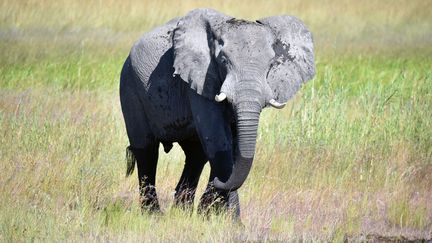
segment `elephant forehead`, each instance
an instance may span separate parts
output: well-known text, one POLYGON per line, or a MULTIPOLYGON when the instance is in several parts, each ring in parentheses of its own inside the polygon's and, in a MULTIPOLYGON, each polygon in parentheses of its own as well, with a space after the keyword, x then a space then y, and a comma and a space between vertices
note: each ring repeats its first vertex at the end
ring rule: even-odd
POLYGON ((255 44, 263 44, 263 45, 267 44, 271 45, 273 41, 273 37, 272 33, 268 28, 260 26, 250 24, 246 25, 245 25, 234 27, 236 28, 227 28, 227 30, 224 34, 222 38, 229 42, 238 41, 242 43, 255 44))
POLYGON ((255 56, 254 53, 268 54, 272 57, 272 45, 274 41, 270 32, 270 31, 263 28, 240 28, 236 31, 232 30, 226 33, 226 34, 223 38, 225 45, 223 49, 227 52, 232 53, 240 52, 243 55, 250 55, 255 56))

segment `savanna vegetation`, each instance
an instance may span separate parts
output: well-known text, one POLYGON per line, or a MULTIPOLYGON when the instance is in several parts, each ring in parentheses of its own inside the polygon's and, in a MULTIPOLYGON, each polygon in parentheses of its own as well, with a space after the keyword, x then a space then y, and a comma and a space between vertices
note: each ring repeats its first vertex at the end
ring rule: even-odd
MULTIPOLYGON (((0 2, 0 242, 54 241, 179 241, 188 242, 277 241, 321 241, 364 240, 382 236, 397 239, 432 239, 432 2, 419 0, 317 1, 286 0, 210 1, 165 1, 135 0, 115 1, 17 0, 0 2), (164 215, 142 215, 139 208, 136 175, 125 179, 125 149, 128 144, 118 99, 118 81, 122 64, 135 40, 152 28, 198 7, 212 7, 233 16, 252 20, 271 15, 288 14, 300 17, 314 34, 316 54, 317 74, 283 110, 267 109, 262 113, 255 161, 250 176, 240 191, 243 227, 235 226, 224 214, 205 219, 195 214, 190 215, 172 207, 174 189, 183 167, 184 156, 177 145, 169 154, 160 153, 157 180, 158 191, 164 215)), ((199 185, 198 196, 203 191, 209 172, 208 164, 199 185)))

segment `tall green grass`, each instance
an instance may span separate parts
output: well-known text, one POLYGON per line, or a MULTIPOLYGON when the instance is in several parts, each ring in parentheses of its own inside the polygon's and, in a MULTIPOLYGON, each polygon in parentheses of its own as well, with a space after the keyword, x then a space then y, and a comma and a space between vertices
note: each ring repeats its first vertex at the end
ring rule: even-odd
MULTIPOLYGON (((196 241, 341 241, 345 239, 361 240, 367 235, 375 235, 414 238, 432 238, 432 76, 431 65, 432 16, 429 1, 258 1, 184 1, 180 3, 144 1, 45 1, 4 1, 0 5, 0 241, 196 241), (140 215, 136 175, 125 179, 124 151, 128 144, 118 101, 118 79, 122 64, 132 44, 143 32, 191 9, 205 6, 215 8, 234 16, 250 19, 285 13, 293 14, 304 20, 315 36, 317 74, 283 110, 267 109, 262 113, 255 161, 250 176, 240 191, 243 227, 237 226, 224 216, 213 216, 210 220, 172 208, 173 191, 183 167, 184 156, 178 145, 168 154, 160 153, 157 182, 159 196, 165 215, 140 215)), ((199 185, 198 196, 202 193, 209 174, 208 164, 199 185)))

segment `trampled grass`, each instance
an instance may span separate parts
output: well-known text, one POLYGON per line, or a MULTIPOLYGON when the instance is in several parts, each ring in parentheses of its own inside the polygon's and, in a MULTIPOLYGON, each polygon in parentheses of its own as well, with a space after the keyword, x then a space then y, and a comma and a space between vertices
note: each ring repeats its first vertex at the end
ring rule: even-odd
MULTIPOLYGON (((0 5, 0 241, 7 241, 179 241, 280 241, 301 240, 340 241, 345 238, 361 240, 370 235, 428 239, 432 238, 432 95, 432 15, 428 1, 245 1, 184 1, 180 3, 143 1, 45 1, 4 1, 0 5), (118 101, 118 79, 121 66, 133 42, 145 31, 193 8, 205 6, 215 8, 234 16, 250 19, 285 13, 296 15, 303 19, 314 34, 317 54, 317 76, 281 111, 266 109, 262 114, 255 162, 248 180, 240 190, 244 228, 234 224, 222 215, 207 219, 172 208, 173 191, 181 172, 184 156, 177 145, 169 154, 160 153, 157 182, 159 195, 165 216, 141 215, 139 210, 136 175, 125 179, 124 151, 128 144, 118 101)), ((200 182, 198 196, 203 190, 209 172, 208 165, 200 182)))

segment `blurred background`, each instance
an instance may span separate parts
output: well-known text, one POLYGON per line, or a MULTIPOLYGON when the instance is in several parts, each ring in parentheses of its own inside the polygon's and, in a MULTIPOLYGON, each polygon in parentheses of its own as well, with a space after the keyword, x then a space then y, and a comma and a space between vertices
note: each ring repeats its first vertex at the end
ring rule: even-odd
MULTIPOLYGON (((432 239, 432 227, 432 1, 423 0, 346 0, 302 1, 298 0, 172 1, 127 0, 123 1, 58 1, 48 0, 30 1, 18 0, 0 2, 0 230, 0 241, 213 241, 324 241, 398 239, 432 239), (169 154, 160 153, 157 182, 159 196, 165 216, 142 215, 139 210, 136 174, 125 179, 125 149, 128 145, 118 98, 119 73, 133 43, 145 32, 197 7, 210 7, 237 18, 253 20, 268 16, 285 14, 297 16, 304 21, 314 36, 316 56, 317 74, 282 111, 266 109, 261 118, 256 157, 251 175, 240 191, 244 228, 237 227, 222 215, 206 220, 195 214, 190 215, 172 207, 173 191, 181 172, 184 156, 178 146, 169 154)), ((208 164, 199 185, 198 200, 207 180, 209 171, 208 164)))
POLYGON ((211 7, 234 17, 254 20, 267 16, 285 14, 293 15, 302 19, 313 32, 314 36, 318 60, 334 53, 341 54, 354 53, 364 55, 383 53, 397 53, 403 55, 415 55, 430 50, 432 17, 429 10, 431 6, 430 1, 377 1, 356 2, 351 0, 335 1, 331 0, 319 1, 240 1, 182 1, 178 2, 164 1, 141 1, 129 0, 120 2, 116 1, 4 1, 1 5, 1 60, 3 68, 16 68, 16 64, 29 64, 39 61, 34 74, 44 76, 46 81, 30 79, 15 81, 18 77, 12 77, 5 80, 8 86, 29 85, 30 80, 36 83, 49 83, 57 86, 92 87, 102 87, 111 88, 117 84, 118 65, 127 54, 133 42, 146 31, 164 23, 176 16, 180 16, 195 8, 202 7, 211 7), (72 77, 66 78, 64 73, 58 73, 56 80, 45 75, 45 71, 56 71, 54 66, 69 63, 68 68, 78 69, 77 63, 81 59, 81 69, 84 73, 74 72, 72 77), (100 59, 105 60, 104 65, 114 65, 106 75, 91 75, 87 65, 102 65, 100 59), (77 73, 81 75, 90 75, 91 80, 76 77, 77 73), (50 60, 48 67, 40 62, 50 60))

